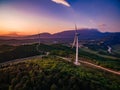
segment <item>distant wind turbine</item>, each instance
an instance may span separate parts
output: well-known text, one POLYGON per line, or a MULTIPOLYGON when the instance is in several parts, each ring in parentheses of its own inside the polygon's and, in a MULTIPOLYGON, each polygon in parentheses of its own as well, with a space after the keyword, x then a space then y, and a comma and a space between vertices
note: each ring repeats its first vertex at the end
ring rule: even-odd
POLYGON ((81 64, 78 62, 78 43, 79 45, 78 40, 79 33, 77 31, 77 27, 75 23, 75 35, 72 47, 72 49, 75 45, 76 47, 76 58, 74 64, 79 65, 81 64))
POLYGON ((39 52, 41 52, 39 49, 41 43, 40 36, 40 30, 38 33, 38 43, 36 47, 36 50, 39 52))

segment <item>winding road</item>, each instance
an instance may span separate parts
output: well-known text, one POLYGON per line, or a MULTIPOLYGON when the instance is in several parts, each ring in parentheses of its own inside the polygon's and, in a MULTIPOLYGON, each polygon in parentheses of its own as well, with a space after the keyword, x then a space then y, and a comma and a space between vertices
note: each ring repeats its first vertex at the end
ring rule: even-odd
MULTIPOLYGON (((112 73, 118 75, 120 75, 120 72, 115 71, 101 66, 95 64, 85 61, 83 61, 79 60, 80 63, 83 63, 89 65, 93 67, 95 67, 102 70, 112 73)), ((68 58, 58 56, 58 57, 68 61, 70 62, 72 61, 68 58)))
POLYGON ((38 56, 34 56, 23 58, 13 60, 1 63, 0 62, 0 67, 10 64, 13 64, 17 62, 17 63, 26 61, 32 59, 36 58, 40 58, 45 55, 36 55, 38 56))
MULTIPOLYGON (((44 56, 47 56, 45 55, 36 55, 38 56, 34 56, 25 58, 17 59, 10 61, 2 63, 0 63, 0 67, 7 65, 13 63, 11 64, 18 62, 16 63, 20 62, 24 62, 24 61, 36 58, 40 58, 44 56)), ((78 62, 89 65, 93 67, 95 67, 102 70, 112 73, 118 75, 120 75, 120 72, 119 72, 112 70, 109 69, 95 64, 85 61, 78 60, 80 61, 78 62)), ((59 56, 56 56, 58 57, 70 62, 72 61, 70 60, 72 59, 63 57, 59 56)))
POLYGON ((114 74, 120 75, 120 72, 119 72, 112 70, 109 69, 98 65, 96 65, 92 63, 84 61, 80 61, 79 59, 80 64, 81 63, 87 64, 92 66, 103 70, 114 74))

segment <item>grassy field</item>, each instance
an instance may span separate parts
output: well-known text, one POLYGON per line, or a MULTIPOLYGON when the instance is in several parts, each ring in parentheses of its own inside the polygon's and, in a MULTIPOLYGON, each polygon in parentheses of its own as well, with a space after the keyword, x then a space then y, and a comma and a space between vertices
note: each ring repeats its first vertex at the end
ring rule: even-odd
POLYGON ((56 57, 50 56, 46 57, 41 58, 43 59, 37 58, 35 58, 31 60, 30 59, 25 61, 26 62, 21 62, 17 63, 17 62, 13 64, 9 64, 0 68, 0 90, 69 90, 92 90, 119 90, 120 88, 120 77, 116 75, 98 70, 94 68, 90 68, 90 67, 84 65, 78 66, 73 65, 72 63, 68 62, 56 57))
MULTIPOLYGON (((118 58, 113 56, 100 54, 99 53, 98 51, 94 51, 87 48, 81 48, 81 50, 94 54, 104 58, 114 59, 118 59, 118 58)), ((104 51, 103 50, 103 52, 104 52, 104 51)))
POLYGON ((83 50, 87 51, 87 52, 90 52, 90 53, 96 54, 102 57, 105 57, 105 58, 112 58, 112 59, 120 58, 120 44, 112 45, 112 46, 110 46, 111 47, 111 53, 108 52, 108 46, 104 44, 86 44, 84 45, 85 47, 82 47, 83 50), (87 48, 86 48, 87 47, 87 48))

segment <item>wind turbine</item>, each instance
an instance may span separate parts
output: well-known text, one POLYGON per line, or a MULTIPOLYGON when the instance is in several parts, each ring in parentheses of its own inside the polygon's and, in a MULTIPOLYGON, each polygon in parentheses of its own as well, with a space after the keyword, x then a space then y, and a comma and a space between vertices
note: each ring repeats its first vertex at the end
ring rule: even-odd
POLYGON ((41 52, 39 49, 41 43, 40 36, 40 32, 38 32, 38 45, 36 47, 37 51, 40 52, 41 52))
POLYGON ((72 49, 75 45, 76 47, 76 58, 74 64, 76 65, 80 65, 80 63, 78 61, 78 43, 79 45, 78 40, 79 33, 77 31, 77 27, 75 23, 75 35, 72 47, 72 49))

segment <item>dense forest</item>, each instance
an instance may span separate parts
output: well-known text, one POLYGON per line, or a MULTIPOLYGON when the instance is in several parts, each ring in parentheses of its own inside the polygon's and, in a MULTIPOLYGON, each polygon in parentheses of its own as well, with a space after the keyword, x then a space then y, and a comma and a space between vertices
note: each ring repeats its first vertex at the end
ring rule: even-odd
POLYGON ((29 59, 23 62, 16 62, 9 64, 0 67, 0 90, 120 90, 120 77, 116 75, 101 71, 94 68, 91 68, 87 66, 83 65, 79 66, 75 66, 75 65, 69 62, 63 60, 54 56, 49 56, 41 58, 36 58, 31 60, 29 59))

